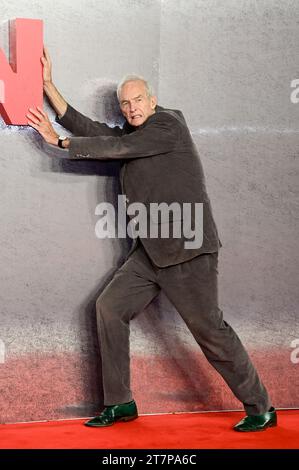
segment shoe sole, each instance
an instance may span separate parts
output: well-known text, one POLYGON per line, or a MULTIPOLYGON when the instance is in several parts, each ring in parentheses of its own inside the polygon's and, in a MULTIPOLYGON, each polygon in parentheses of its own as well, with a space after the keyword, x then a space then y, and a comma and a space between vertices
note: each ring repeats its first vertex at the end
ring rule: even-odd
POLYGON ((261 429, 248 430, 236 429, 238 428, 233 428, 234 431, 239 432, 259 432, 266 431, 268 428, 273 427, 277 427, 277 422, 273 423, 272 423, 261 429))
POLYGON ((135 416, 126 417, 122 417, 118 419, 117 418, 114 422, 106 424, 96 424, 98 423, 92 424, 88 424, 88 422, 84 423, 85 426, 92 427, 106 427, 114 425, 116 423, 121 421, 126 422, 134 420, 138 418, 138 415, 133 415, 135 416))
POLYGON ((134 416, 127 417, 123 417, 116 421, 119 422, 117 421, 122 421, 126 422, 134 420, 138 418, 138 415, 134 415, 134 416))

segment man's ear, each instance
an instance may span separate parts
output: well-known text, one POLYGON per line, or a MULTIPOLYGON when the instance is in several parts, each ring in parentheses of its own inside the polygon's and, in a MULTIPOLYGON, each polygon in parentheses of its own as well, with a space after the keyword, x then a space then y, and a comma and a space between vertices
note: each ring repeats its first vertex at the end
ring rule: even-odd
POLYGON ((157 105, 157 101, 158 101, 156 96, 152 96, 151 99, 151 108, 154 109, 155 109, 155 108, 157 105))

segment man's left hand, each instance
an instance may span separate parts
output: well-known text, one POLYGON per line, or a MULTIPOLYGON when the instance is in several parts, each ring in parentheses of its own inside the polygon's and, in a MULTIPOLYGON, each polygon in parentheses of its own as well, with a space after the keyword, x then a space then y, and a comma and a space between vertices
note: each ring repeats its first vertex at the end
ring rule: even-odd
POLYGON ((25 115, 28 119, 28 124, 32 127, 37 130, 47 143, 58 146, 58 139, 59 135, 55 131, 51 123, 47 114, 39 107, 35 108, 37 109, 29 108, 29 112, 25 115))

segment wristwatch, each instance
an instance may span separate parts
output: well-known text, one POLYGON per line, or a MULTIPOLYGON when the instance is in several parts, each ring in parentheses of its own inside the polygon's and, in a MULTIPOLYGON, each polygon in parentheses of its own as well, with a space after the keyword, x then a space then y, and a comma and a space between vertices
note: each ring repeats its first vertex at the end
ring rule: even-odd
POLYGON ((59 136, 58 139, 58 145, 60 148, 64 148, 62 144, 62 142, 66 139, 68 138, 65 136, 59 136))

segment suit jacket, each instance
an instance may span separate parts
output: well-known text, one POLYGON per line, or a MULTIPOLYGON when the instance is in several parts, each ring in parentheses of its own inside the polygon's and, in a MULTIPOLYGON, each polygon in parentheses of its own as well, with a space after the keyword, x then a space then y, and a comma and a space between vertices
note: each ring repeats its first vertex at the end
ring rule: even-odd
MULTIPOLYGON (((140 236, 140 240, 151 260, 157 267, 165 267, 184 262, 203 253, 217 252, 221 245, 218 235, 206 189, 204 174, 197 149, 193 141, 182 113, 176 110, 166 109, 160 106, 156 106, 156 112, 147 119, 145 123, 137 128, 131 126, 126 122, 123 128, 117 126, 112 128, 105 124, 92 120, 78 112, 68 104, 66 112, 61 118, 56 117, 56 121, 75 135, 70 139, 69 158, 78 159, 121 160, 122 164, 120 175, 122 191, 127 197, 127 203, 140 202, 144 204, 148 210, 148 221, 161 225, 167 221, 153 219, 150 213, 150 203, 169 203, 178 202, 182 208, 182 203, 203 203, 203 241, 200 247, 187 249, 184 244, 188 239, 183 234, 178 238, 164 238, 160 236, 156 238, 140 236)), ((177 222, 170 212, 170 224, 180 224, 182 217, 177 222)), ((193 213, 192 218, 193 225, 195 221, 193 213)), ((130 254, 135 247, 134 242, 130 254)), ((136 217, 130 216, 137 222, 136 217)))

